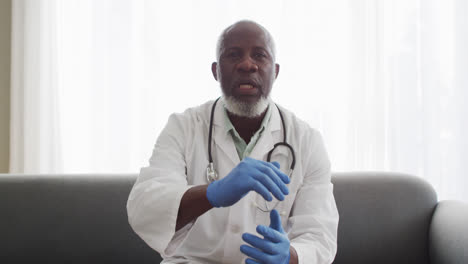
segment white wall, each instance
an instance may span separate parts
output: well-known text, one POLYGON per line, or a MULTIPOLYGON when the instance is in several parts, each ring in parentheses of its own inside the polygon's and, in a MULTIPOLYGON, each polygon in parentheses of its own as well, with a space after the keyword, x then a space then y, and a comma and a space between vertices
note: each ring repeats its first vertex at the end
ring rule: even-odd
POLYGON ((10 72, 11 28, 11 0, 0 0, 0 173, 8 172, 9 164, 9 147, 10 113, 10 72))

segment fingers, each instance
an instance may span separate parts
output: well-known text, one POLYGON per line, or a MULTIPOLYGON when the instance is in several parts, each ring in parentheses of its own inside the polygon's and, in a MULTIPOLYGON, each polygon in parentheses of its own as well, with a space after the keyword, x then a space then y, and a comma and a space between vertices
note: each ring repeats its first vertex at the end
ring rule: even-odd
POLYGON ((248 157, 247 157, 244 159, 248 162, 252 162, 256 164, 254 165, 267 167, 273 170, 276 175, 280 178, 283 183, 288 184, 290 183, 290 178, 284 173, 280 170, 280 165, 279 163, 275 161, 271 162, 261 161, 263 160, 258 160, 248 157))
POLYGON ((286 185, 270 167, 262 166, 257 167, 260 173, 256 175, 256 179, 262 182, 275 196, 278 200, 282 200, 284 199, 283 195, 287 195, 289 194, 289 190, 287 186, 286 185), (273 191, 277 191, 276 193, 273 191))
POLYGON ((247 157, 244 161, 249 169, 251 176, 258 184, 252 182, 251 189, 255 191, 261 195, 265 200, 270 201, 272 200, 270 193, 277 199, 280 201, 284 201, 284 196, 289 194, 289 190, 285 183, 284 178, 285 178, 287 183, 289 183, 289 177, 279 170, 280 166, 278 162, 272 162, 272 163, 254 159, 247 157), (266 188, 267 193, 263 192, 266 188), (255 167, 254 171, 250 170, 255 167))
POLYGON ((251 259, 246 259, 245 263, 248 264, 260 264, 262 263, 255 260, 251 259))
MULTIPOLYGON (((249 245, 243 245, 240 247, 240 251, 253 260, 249 261, 246 260, 246 263, 283 263, 289 259, 290 242, 286 234, 269 227, 261 225, 258 225, 256 231, 264 238, 248 233, 244 233, 241 238, 249 245)), ((276 212, 271 214, 272 220, 272 225, 278 225, 279 214, 276 210, 272 210, 276 212)), ((278 228, 282 230, 282 226, 278 228)))
POLYGON ((290 182, 290 178, 284 173, 280 170, 280 166, 278 162, 274 161, 275 162, 270 162, 260 161, 261 164, 267 167, 268 167, 274 171, 275 173, 281 180, 284 184, 289 184, 290 182))
POLYGON ((276 161, 274 161, 270 163, 274 164, 273 165, 279 169, 280 169, 280 164, 276 161))
POLYGON ((288 190, 286 186, 282 183, 273 175, 269 175, 269 174, 273 174, 273 172, 267 168, 266 171, 259 171, 252 177, 259 182, 269 190, 277 199, 281 201, 284 200, 284 195, 287 195, 289 191, 288 190))
POLYGON ((282 192, 286 195, 289 194, 289 190, 288 188, 282 179, 279 176, 281 175, 278 175, 277 171, 280 171, 282 175, 283 173, 278 169, 274 169, 276 170, 271 169, 271 166, 268 167, 264 166, 265 167, 261 167, 260 170, 270 177, 269 178, 273 180, 277 186, 281 188, 282 192))
POLYGON ((278 231, 274 229, 262 225, 258 225, 256 229, 256 231, 260 234, 266 239, 272 242, 277 243, 282 241, 283 239, 283 235, 278 231))
POLYGON ((246 259, 246 263, 265 263, 270 257, 269 255, 256 248, 246 245, 243 245, 240 247, 240 251, 244 254, 249 257, 260 261, 261 262, 257 262, 253 260, 248 262, 246 259))
POLYGON ((242 239, 247 243, 251 245, 252 247, 260 249, 260 250, 269 254, 275 254, 273 247, 272 242, 269 241, 261 238, 252 234, 248 233, 244 233, 242 236, 242 239))
POLYGON ((251 188, 256 192, 261 195, 264 199, 268 201, 272 201, 272 197, 270 193, 270 190, 266 188, 263 184, 257 181, 253 181, 251 188))
POLYGON ((284 233, 281 221, 281 218, 277 210, 275 209, 273 209, 270 213, 270 228, 271 228, 279 232, 284 233))
MULTIPOLYGON (((265 226, 258 225, 257 228, 257 232, 263 235, 264 239, 261 238, 252 234, 246 233, 242 234, 242 239, 250 245, 243 245, 240 247, 240 251, 249 257, 258 260, 262 262, 270 263, 273 256, 278 255, 278 250, 279 248, 277 243, 282 242, 283 239, 281 234, 274 230, 265 226)), ((257 263, 255 262, 249 262, 252 263, 257 263)))
POLYGON ((248 264, 260 264, 262 263, 255 260, 251 259, 246 259, 245 263, 248 264))

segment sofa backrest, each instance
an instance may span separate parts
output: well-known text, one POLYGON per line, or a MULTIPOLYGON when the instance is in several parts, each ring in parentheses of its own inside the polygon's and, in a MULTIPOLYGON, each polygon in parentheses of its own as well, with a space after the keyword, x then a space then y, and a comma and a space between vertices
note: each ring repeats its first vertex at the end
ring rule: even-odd
MULTIPOLYGON (((126 203, 129 192, 136 178, 137 174, 111 175, 100 174, 92 175, 18 175, 0 174, 0 263, 124 263, 159 263, 161 260, 158 254, 146 245, 132 230, 128 223, 126 209, 126 203)), ((388 173, 342 173, 333 175, 334 190, 340 217, 337 258, 335 264, 371 263, 427 263, 428 233, 431 216, 437 201, 435 193, 431 186, 419 178, 402 174, 388 173)))
POLYGON ((338 251, 334 263, 338 264, 371 263, 387 264, 418 263, 429 264, 428 237, 432 215, 437 204, 437 196, 432 186, 420 178, 406 174, 375 172, 358 172, 354 173, 335 173, 332 179, 334 186, 334 193, 340 217, 338 233, 338 251))
POLYGON ((159 263, 161 260, 158 254, 146 245, 133 231, 127 222, 126 203, 131 187, 136 179, 136 175, 0 175, 0 263, 91 263, 159 263))

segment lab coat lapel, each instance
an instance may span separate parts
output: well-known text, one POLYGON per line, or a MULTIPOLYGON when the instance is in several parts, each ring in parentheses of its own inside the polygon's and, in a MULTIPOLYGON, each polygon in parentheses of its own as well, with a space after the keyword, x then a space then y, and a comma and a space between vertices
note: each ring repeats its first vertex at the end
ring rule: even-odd
POLYGON ((214 144, 218 146, 217 150, 219 150, 225 154, 232 162, 235 165, 240 162, 238 154, 236 149, 231 135, 227 132, 226 123, 225 125, 224 102, 222 97, 217 103, 214 115, 213 126, 213 134, 214 144))
MULTIPOLYGON (((250 156, 253 158, 261 160, 266 160, 267 153, 273 148, 276 143, 283 141, 282 128, 281 119, 276 105, 271 101, 269 107, 271 107, 272 111, 270 122, 269 122, 254 148, 250 156)), ((275 149, 272 157, 281 154, 288 155, 281 146, 275 149)))

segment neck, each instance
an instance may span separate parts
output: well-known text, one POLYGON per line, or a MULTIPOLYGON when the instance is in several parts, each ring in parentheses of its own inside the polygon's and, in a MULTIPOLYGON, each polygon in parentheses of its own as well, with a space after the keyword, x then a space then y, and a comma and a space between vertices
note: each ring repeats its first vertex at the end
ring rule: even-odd
POLYGON ((251 138, 260 127, 268 109, 268 106, 261 115, 252 118, 239 116, 233 114, 228 111, 227 112, 229 118, 234 127, 239 134, 244 140, 247 144, 249 143, 251 138))

